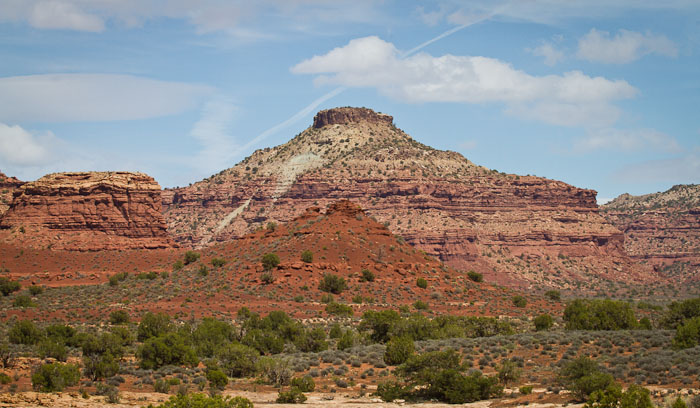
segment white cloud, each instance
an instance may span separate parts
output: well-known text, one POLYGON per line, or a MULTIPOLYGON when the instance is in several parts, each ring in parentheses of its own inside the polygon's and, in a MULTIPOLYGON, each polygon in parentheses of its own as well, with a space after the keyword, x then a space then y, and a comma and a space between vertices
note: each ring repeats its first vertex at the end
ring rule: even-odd
POLYGON ((536 56, 544 57, 544 63, 549 66, 555 65, 559 62, 564 59, 564 53, 556 48, 554 45, 548 42, 544 42, 536 48, 532 49, 525 50, 536 56))
POLYGON ((196 107, 212 90, 208 87, 194 84, 161 81, 126 75, 96 74, 51 74, 0 78, 0 121, 11 122, 101 121, 142 119, 177 114, 196 107))
POLYGON ((579 39, 577 57, 585 60, 602 63, 621 64, 632 62, 646 55, 653 54, 674 57, 679 53, 675 44, 663 35, 656 35, 648 32, 643 34, 641 33, 622 29, 612 38, 608 32, 591 29, 591 31, 579 39))
POLYGON ((68 2, 52 0, 36 2, 30 12, 28 18, 30 25, 37 28, 46 29, 65 29, 81 31, 99 32, 104 30, 104 23, 100 17, 86 13, 81 10, 74 4, 68 2))
POLYGON ((590 131, 586 137, 578 141, 575 146, 576 150, 583 151, 588 151, 602 149, 615 150, 628 152, 644 150, 649 150, 669 152, 680 152, 681 148, 676 139, 671 136, 653 129, 625 129, 603 128, 590 131))
POLYGON ((208 102, 203 106, 200 120, 195 123, 190 134, 202 144, 202 150, 198 152, 194 159, 194 166, 200 169, 204 172, 209 173, 233 166, 231 160, 239 153, 240 147, 236 144, 232 134, 231 126, 236 113, 237 108, 230 99, 218 98, 208 102))
POLYGON ((0 122, 0 158, 2 158, 4 168, 7 164, 18 166, 33 166, 45 164, 52 158, 53 145, 56 143, 56 139, 50 131, 43 134, 36 135, 16 125, 11 126, 0 122))
POLYGON ((345 46, 334 49, 324 55, 318 55, 303 61, 290 69, 295 74, 318 74, 315 84, 337 84, 350 87, 371 87, 388 96, 398 100, 410 102, 422 102, 505 103, 508 111, 517 115, 560 125, 596 124, 603 125, 617 119, 617 109, 611 103, 616 100, 634 97, 639 91, 625 81, 588 76, 578 71, 568 72, 562 75, 533 76, 514 68, 509 64, 500 60, 486 57, 444 55, 436 58, 423 52, 401 60, 398 50, 390 43, 375 37, 367 37, 352 40, 345 46))

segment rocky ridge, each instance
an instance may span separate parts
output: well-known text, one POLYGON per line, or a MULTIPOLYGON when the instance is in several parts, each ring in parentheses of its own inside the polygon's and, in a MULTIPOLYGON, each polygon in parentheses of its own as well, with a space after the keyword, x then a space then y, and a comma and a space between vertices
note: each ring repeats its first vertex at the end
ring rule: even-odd
POLYGON ((667 191, 639 196, 624 194, 602 206, 601 211, 605 218, 625 233, 625 250, 631 257, 652 265, 657 269, 680 279, 700 279, 700 185, 676 185, 667 191))
POLYGON ((544 284, 565 287, 571 282, 599 278, 644 281, 649 275, 636 269, 623 250, 624 235, 599 215, 594 191, 539 177, 505 174, 476 165, 456 152, 437 150, 416 141, 393 124, 391 117, 362 108, 339 108, 318 112, 313 125, 283 145, 259 150, 235 166, 187 187, 163 191, 163 202, 169 233, 181 244, 201 247, 239 237, 270 222, 289 221, 311 206, 323 206, 340 199, 351 199, 363 206, 367 212, 410 243, 456 268, 478 270, 494 281, 521 286, 544 284))
POLYGON ((142 173, 122 172, 73 172, 49 174, 35 181, 24 184, 13 193, 12 204, 0 220, 0 228, 5 230, 5 239, 13 242, 56 249, 88 250, 147 248, 163 248, 171 245, 162 213, 161 187, 151 177, 142 173))
POLYGON ((25 183, 14 177, 7 177, 4 173, 0 172, 0 218, 5 213, 10 206, 12 200, 13 194, 18 188, 25 183))

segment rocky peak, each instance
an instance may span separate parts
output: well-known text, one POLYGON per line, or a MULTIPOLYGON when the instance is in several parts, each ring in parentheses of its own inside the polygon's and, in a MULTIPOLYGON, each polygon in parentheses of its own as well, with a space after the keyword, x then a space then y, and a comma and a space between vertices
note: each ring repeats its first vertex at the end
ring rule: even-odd
POLYGON ((355 215, 364 213, 363 209, 358 205, 349 200, 341 200, 331 203, 328 207, 327 214, 339 213, 349 217, 357 216, 355 215))
POLYGON ((370 109, 364 108, 346 107, 323 110, 318 112, 314 119, 313 128, 321 128, 328 125, 338 124, 361 123, 372 123, 385 124, 389 125, 393 124, 393 117, 389 115, 378 113, 370 109))

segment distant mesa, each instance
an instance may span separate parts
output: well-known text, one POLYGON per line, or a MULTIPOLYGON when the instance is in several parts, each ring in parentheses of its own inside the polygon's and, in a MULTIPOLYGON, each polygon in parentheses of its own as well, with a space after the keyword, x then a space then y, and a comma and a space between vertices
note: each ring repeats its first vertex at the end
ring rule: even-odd
POLYGON ((16 239, 37 246, 49 246, 56 249, 90 250, 144 248, 162 248, 171 246, 162 212, 161 188, 154 179, 144 173, 120 172, 67 172, 47 175, 33 182, 25 183, 14 191, 12 203, 0 221, 0 228, 14 230, 16 239))
POLYGON ((369 123, 383 123, 391 125, 393 122, 393 117, 389 115, 378 113, 370 109, 365 108, 343 107, 319 111, 314 118, 313 127, 318 129, 330 125, 339 124, 360 123, 364 122, 369 123))

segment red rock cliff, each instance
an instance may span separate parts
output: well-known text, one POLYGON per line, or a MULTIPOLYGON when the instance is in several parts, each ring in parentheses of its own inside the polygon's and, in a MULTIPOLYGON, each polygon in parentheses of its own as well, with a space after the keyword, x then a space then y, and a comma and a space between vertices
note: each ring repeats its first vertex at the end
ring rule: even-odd
POLYGON ((0 172, 0 218, 6 212, 10 205, 12 201, 13 194, 20 186, 25 183, 14 177, 7 177, 4 173, 0 172))
POLYGON ((35 245, 50 246, 55 249, 98 250, 103 249, 160 248, 171 245, 162 213, 161 187, 149 176, 141 173, 121 172, 74 172, 51 174, 22 186, 15 192, 11 206, 0 221, 0 228, 14 230, 16 239, 35 245))

